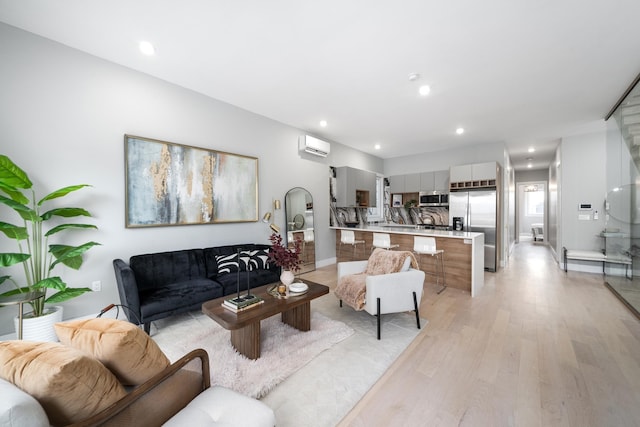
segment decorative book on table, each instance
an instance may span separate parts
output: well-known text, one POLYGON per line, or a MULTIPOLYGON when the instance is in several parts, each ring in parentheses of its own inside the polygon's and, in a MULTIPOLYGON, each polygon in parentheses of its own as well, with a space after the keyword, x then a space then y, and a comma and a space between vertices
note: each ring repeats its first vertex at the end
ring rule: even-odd
POLYGON ((259 305, 265 301, 261 298, 253 295, 251 299, 238 302, 236 298, 224 300, 222 304, 223 307, 232 311, 237 312, 245 310, 259 305))

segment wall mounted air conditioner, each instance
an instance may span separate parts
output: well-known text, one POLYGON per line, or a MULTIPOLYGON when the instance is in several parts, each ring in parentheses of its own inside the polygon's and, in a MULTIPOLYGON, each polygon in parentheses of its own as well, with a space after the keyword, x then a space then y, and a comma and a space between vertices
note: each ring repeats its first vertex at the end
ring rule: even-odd
POLYGON ((308 135, 304 135, 299 137, 299 150, 304 151, 311 154, 323 157, 327 157, 330 152, 330 143, 327 142, 308 135))

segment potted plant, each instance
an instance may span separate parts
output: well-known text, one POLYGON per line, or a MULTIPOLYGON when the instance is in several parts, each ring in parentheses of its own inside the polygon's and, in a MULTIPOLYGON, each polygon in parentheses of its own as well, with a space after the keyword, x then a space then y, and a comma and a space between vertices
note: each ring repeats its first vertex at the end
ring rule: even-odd
POLYGON ((273 262, 282 269, 280 279, 283 284, 288 285, 292 283, 295 278, 293 273, 300 270, 300 266, 301 262, 300 257, 301 248, 300 247, 300 239, 295 239, 293 243, 293 248, 289 249, 282 244, 282 237, 276 233, 272 233, 269 238, 272 245, 268 254, 270 261, 273 262))
POLYGON ((62 264, 77 270, 81 267, 83 261, 82 256, 86 251, 99 243, 91 241, 78 246, 72 246, 61 244, 49 244, 50 237, 69 230, 98 229, 94 224, 65 223, 64 219, 82 216, 91 217, 90 213, 85 209, 73 207, 55 207, 45 211, 44 206, 51 201, 88 186, 84 184, 65 187, 51 193, 38 200, 33 185, 28 175, 5 155, 0 155, 0 202, 14 211, 23 220, 21 225, 0 221, 0 231, 7 237, 16 241, 19 252, 10 252, 0 253, 0 267, 8 267, 22 263, 24 277, 17 281, 8 275, 0 276, 0 285, 12 284, 14 289, 1 293, 0 297, 4 297, 29 292, 40 292, 42 296, 31 302, 32 312, 24 316, 26 318, 37 318, 50 314, 46 304, 54 304, 69 300, 92 290, 88 288, 70 288, 59 276, 55 276, 52 271, 57 265, 62 264), (46 295, 48 290, 58 291, 50 295, 46 295), (54 223, 49 229, 44 226, 50 223, 54 223))
POLYGON ((405 209, 407 209, 407 210, 413 207, 416 207, 417 205, 417 201, 418 200, 412 199, 408 201, 404 204, 405 209))

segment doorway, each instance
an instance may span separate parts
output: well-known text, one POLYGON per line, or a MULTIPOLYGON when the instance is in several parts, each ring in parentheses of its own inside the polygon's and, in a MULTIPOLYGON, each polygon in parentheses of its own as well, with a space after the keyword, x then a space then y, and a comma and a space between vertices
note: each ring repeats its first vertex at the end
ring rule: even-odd
POLYGON ((529 241, 539 243, 545 243, 546 217, 547 185, 547 181, 535 181, 531 182, 522 182, 518 183, 517 202, 517 230, 518 242, 529 241))

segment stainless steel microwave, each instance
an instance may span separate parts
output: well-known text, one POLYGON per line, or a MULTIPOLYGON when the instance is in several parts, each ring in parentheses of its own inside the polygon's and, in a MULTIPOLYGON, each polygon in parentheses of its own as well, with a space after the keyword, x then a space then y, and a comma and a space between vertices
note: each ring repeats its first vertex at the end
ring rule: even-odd
POLYGON ((448 194, 436 194, 423 192, 419 192, 419 207, 438 206, 448 206, 448 194))

